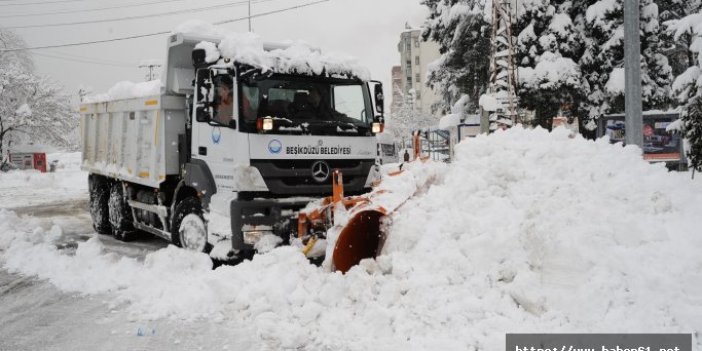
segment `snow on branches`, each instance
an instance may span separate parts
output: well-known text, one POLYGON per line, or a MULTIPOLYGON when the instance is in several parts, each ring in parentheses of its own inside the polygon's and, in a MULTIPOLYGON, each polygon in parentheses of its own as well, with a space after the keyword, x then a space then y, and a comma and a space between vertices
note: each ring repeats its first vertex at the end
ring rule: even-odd
MULTIPOLYGON (((77 126, 78 121, 77 116, 72 110, 69 97, 62 95, 61 88, 46 78, 34 74, 31 59, 22 51, 13 51, 9 52, 0 52, 0 155, 3 155, 4 148, 8 145, 9 138, 19 143, 34 142, 45 143, 60 147, 67 147, 77 145, 77 140, 70 139, 77 126)), ((0 45, 11 48, 24 46, 21 39, 10 32, 0 29, 0 45)))

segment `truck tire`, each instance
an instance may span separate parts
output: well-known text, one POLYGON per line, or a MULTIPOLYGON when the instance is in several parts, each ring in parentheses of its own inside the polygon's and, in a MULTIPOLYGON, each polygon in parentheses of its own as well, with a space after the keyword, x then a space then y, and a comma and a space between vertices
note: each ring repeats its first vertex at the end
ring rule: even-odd
POLYGON ((176 205, 172 221, 171 232, 172 243, 187 250, 207 253, 211 250, 211 246, 207 240, 207 229, 203 214, 201 202, 196 197, 187 197, 176 205))
POLYGON ((92 217, 93 228, 97 233, 107 235, 111 234, 111 226, 109 220, 108 204, 110 193, 110 187, 109 182, 105 177, 94 175, 89 175, 89 200, 91 219, 92 217))
POLYGON ((109 221, 111 225, 111 230, 113 235, 117 240, 124 241, 129 241, 133 239, 134 234, 133 219, 131 210, 124 196, 123 187, 121 183, 114 183, 111 188, 108 205, 109 221))

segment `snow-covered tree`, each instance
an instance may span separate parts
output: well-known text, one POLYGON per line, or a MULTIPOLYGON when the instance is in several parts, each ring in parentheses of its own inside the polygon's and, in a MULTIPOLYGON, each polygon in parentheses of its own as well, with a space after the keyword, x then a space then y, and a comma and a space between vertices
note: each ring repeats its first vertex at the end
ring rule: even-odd
MULTIPOLYGON (((69 97, 61 94, 61 89, 47 78, 34 74, 32 61, 25 51, 0 52, 0 155, 2 155, 10 134, 16 140, 45 143, 60 147, 74 147, 78 144, 74 132, 78 125, 78 117, 72 110, 69 97)), ((24 46, 23 40, 10 32, 0 29, 0 44, 5 48, 15 48, 24 46)))
POLYGON ((402 101, 398 108, 391 113, 388 123, 388 129, 394 136, 397 140, 404 140, 408 139, 413 131, 431 127, 437 122, 432 116, 427 116, 421 113, 416 102, 416 93, 413 88, 409 93, 402 96, 402 101))
POLYGON ((683 121, 683 133, 690 144, 690 149, 688 153, 692 168, 702 172, 702 54, 702 11, 695 14, 689 15, 670 24, 669 29, 674 40, 679 40, 682 35, 689 35, 692 39, 688 48, 689 53, 694 59, 695 64, 678 76, 673 84, 673 96, 684 106, 683 121))
POLYGON ((690 162, 690 167, 695 170, 702 171, 702 97, 696 97, 688 106, 686 113, 683 119, 685 127, 684 132, 685 138, 689 141, 690 149, 687 156, 690 162))
POLYGON ((428 7, 430 14, 425 24, 425 29, 423 36, 425 40, 433 40, 439 44, 442 57, 432 65, 429 71, 428 84, 440 94, 443 102, 439 107, 446 113, 464 94, 470 96, 469 110, 477 110, 479 98, 487 89, 489 79, 490 27, 489 19, 485 16, 490 10, 490 2, 486 0, 423 0, 422 4, 428 7))
POLYGON ((572 1, 560 0, 528 0, 518 3, 517 13, 519 16, 517 22, 518 33, 517 40, 517 59, 520 84, 519 88, 520 106, 536 112, 536 123, 548 129, 551 119, 564 107, 577 116, 577 108, 588 93, 587 86, 583 85, 581 72, 577 63, 583 52, 582 38, 571 18, 573 10, 572 1))
MULTIPOLYGON (((694 39, 694 34, 688 29, 678 33, 674 31, 664 31, 661 35, 663 53, 668 57, 674 76, 676 77, 683 73, 689 67, 696 65, 694 55, 689 49, 694 39)), ((659 21, 668 27, 675 26, 682 19, 690 15, 700 12, 702 9, 702 0, 655 0, 659 8, 659 21)))
MULTIPOLYGON (((576 23, 580 23, 584 30, 583 34, 585 49, 579 64, 590 91, 588 99, 581 104, 581 108, 588 113, 588 118, 595 119, 603 114, 624 111, 624 68, 623 64, 624 52, 623 0, 599 0, 588 6, 584 14, 580 13, 576 23)), ((673 79, 672 71, 667 58, 662 52, 660 36, 664 29, 660 26, 658 8, 657 4, 652 0, 640 0, 641 54, 641 70, 643 101, 643 109, 667 108, 669 101, 670 85, 673 79)), ((592 1, 580 0, 586 4, 592 1)))

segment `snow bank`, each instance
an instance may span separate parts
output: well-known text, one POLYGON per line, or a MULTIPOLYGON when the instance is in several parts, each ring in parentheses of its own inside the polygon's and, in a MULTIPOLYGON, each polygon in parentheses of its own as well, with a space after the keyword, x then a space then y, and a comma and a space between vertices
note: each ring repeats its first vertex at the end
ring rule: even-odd
POLYGON ((161 80, 156 80, 152 81, 136 83, 128 81, 117 82, 113 87, 109 89, 107 93, 86 96, 83 103, 93 103, 109 101, 144 97, 160 95, 162 83, 161 80))
POLYGON ((64 202, 72 200, 84 200, 88 198, 87 187, 87 173, 80 170, 81 158, 80 153, 52 153, 47 155, 47 162, 51 163, 57 160, 55 173, 43 173, 33 170, 24 171, 16 170, 5 172, 0 172, 0 209, 5 209, 21 207, 26 207, 43 204, 64 202))
POLYGON ((240 265, 212 270, 206 256, 169 248, 150 254, 143 262, 104 253, 98 236, 80 245, 74 257, 57 251, 49 243, 60 230, 36 231, 31 219, 19 218, 10 212, 0 212, 0 249, 3 265, 14 271, 47 279, 68 292, 113 294, 108 300, 141 317, 205 318, 223 328, 244 324, 259 332, 253 338, 265 339, 273 349, 412 350, 501 350, 506 332, 702 332, 702 258, 698 216, 702 208, 702 183, 690 181, 687 175, 666 172, 662 165, 648 165, 636 148, 570 138, 567 131, 524 130, 519 127, 467 140, 458 146, 456 160, 448 168, 433 172, 417 167, 417 176, 436 174, 435 186, 424 190, 387 220, 388 239, 383 255, 376 261, 368 260, 345 275, 326 272, 308 263, 296 248, 280 247, 240 265))

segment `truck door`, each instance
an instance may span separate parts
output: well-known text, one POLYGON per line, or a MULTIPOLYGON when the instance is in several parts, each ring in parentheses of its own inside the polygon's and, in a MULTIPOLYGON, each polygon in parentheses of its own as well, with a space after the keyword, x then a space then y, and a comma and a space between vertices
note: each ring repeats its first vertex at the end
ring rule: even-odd
POLYGON ((191 154, 193 159, 202 160, 207 164, 214 179, 218 190, 234 190, 234 169, 241 142, 242 134, 238 133, 238 110, 235 73, 230 69, 209 69, 198 71, 198 99, 202 99, 196 105, 193 127, 192 146, 191 154))

